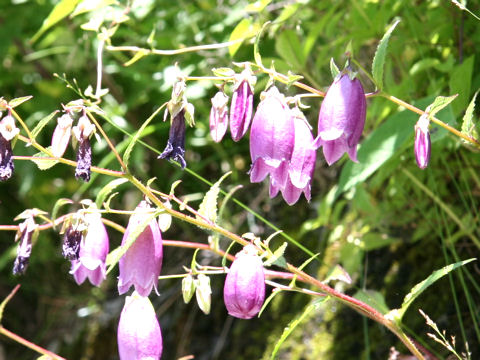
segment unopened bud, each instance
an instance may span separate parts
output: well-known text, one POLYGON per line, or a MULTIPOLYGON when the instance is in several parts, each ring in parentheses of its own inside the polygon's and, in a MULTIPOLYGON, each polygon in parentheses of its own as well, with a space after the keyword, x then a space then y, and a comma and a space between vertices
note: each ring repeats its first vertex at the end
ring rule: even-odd
POLYGON ((187 276, 183 278, 182 283, 182 289, 183 299, 186 304, 189 303, 195 292, 196 286, 196 284, 191 274, 188 274, 187 276))
POLYGON ((196 299, 199 306, 202 311, 203 312, 208 315, 210 313, 211 305, 211 293, 210 278, 203 274, 199 274, 196 281, 196 299))

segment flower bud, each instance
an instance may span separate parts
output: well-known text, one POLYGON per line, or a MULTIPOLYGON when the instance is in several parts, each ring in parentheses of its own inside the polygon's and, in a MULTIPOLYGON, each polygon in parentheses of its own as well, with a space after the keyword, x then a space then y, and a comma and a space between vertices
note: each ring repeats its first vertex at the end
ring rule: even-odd
POLYGON ((211 99, 212 105, 210 113, 210 133, 212 137, 215 142, 220 142, 225 134, 227 129, 228 123, 228 110, 227 106, 228 100, 228 96, 222 91, 220 91, 211 99))
POLYGON ((247 245, 244 249, 237 254, 226 277, 224 288, 224 302, 229 314, 232 316, 243 319, 250 319, 258 314, 263 304, 265 297, 265 275, 262 261, 253 245, 247 245))
POLYGON ((19 133, 19 129, 15 125, 15 121, 13 117, 9 114, 3 118, 0 122, 0 181, 4 181, 9 179, 13 175, 14 167, 13 158, 12 160, 13 153, 11 145, 11 140, 16 137, 19 133))
POLYGON ((252 74, 250 69, 245 69, 238 77, 234 92, 232 96, 232 100, 230 110, 230 132, 234 141, 239 141, 245 134, 248 130, 251 121, 253 108, 253 86, 256 80, 256 79, 252 74))
POLYGON ((142 297, 136 291, 130 296, 126 296, 125 304, 121 313, 118 326, 117 337, 120 360, 159 360, 162 354, 163 344, 161 330, 153 307, 148 297, 142 297))
POLYGON ((182 279, 182 289, 183 299, 186 304, 188 304, 193 296, 195 292, 196 288, 196 284, 191 274, 188 274, 187 276, 182 279))
POLYGON ((199 274, 195 282, 196 290, 195 295, 196 293, 196 299, 199 306, 202 311, 203 312, 208 315, 210 313, 211 305, 211 293, 210 278, 203 274, 199 274))
POLYGON ((423 114, 419 119, 415 127, 415 141, 414 148, 416 160, 417 164, 420 169, 425 169, 428 165, 430 157, 431 151, 431 143, 429 131, 429 120, 427 114, 423 114))
POLYGON ((67 113, 58 118, 56 127, 53 134, 51 144, 51 148, 52 154, 56 157, 62 157, 65 152, 68 145, 70 139, 73 120, 69 113, 67 113))

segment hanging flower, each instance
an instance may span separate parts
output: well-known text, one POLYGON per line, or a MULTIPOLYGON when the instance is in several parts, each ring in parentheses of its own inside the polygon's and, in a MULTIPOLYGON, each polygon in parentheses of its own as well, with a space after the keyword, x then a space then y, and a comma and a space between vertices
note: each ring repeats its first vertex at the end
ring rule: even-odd
POLYGON ((13 174, 14 168, 13 157, 12 159, 13 153, 11 145, 11 141, 19 134, 19 129, 15 125, 15 121, 13 117, 9 114, 0 121, 0 181, 4 181, 9 179, 13 174))
POLYGON ((347 152, 351 160, 357 162, 357 146, 364 128, 366 113, 366 103, 365 94, 361 83, 357 78, 352 79, 348 69, 338 76, 328 90, 320 109, 318 125, 318 137, 316 141, 316 146, 323 146, 323 151, 326 161, 330 165, 339 160, 344 153, 347 152))
MULTIPOLYGON (((72 260, 72 264, 70 272, 73 276, 77 284, 81 284, 88 278, 92 285, 99 286, 106 277, 106 258, 109 251, 109 238, 105 227, 101 219, 100 213, 96 212, 92 212, 85 215, 85 220, 87 228, 86 234, 81 241, 78 260, 72 260)), ((90 210, 95 210, 91 206, 90 210)))
MULTIPOLYGON (((141 296, 148 296, 154 287, 157 292, 157 287, 158 277, 161 270, 163 255, 162 238, 158 223, 154 217, 131 245, 123 256, 119 259, 119 273, 118 290, 120 294, 127 292, 132 285, 141 296)), ((130 235, 134 231, 145 222, 145 219, 149 217, 152 209, 146 201, 142 201, 137 207, 133 215, 131 216, 122 240, 122 246, 126 246, 130 235)))
POLYGON ((185 123, 185 112, 183 109, 173 118, 169 132, 169 138, 166 146, 163 152, 159 156, 159 158, 173 160, 177 162, 181 165, 182 169, 186 167, 185 154, 185 132, 186 128, 185 123))
POLYGON ((428 114, 423 114, 419 119, 415 126, 415 142, 414 146, 415 156, 417 164, 420 169, 425 169, 428 165, 430 157, 431 151, 431 143, 429 129, 429 121, 428 114))
POLYGON ((24 274, 28 266, 31 253, 32 249, 32 238, 35 231, 37 227, 32 216, 27 217, 25 221, 19 225, 19 231, 18 231, 15 239, 19 241, 17 249, 17 255, 14 262, 13 270, 13 274, 16 275, 24 274))
POLYGON ((73 127, 72 131, 78 143, 77 158, 77 164, 75 172, 75 177, 82 180, 87 182, 90 180, 91 170, 92 153, 91 149, 90 138, 93 134, 95 130, 95 125, 91 123, 85 114, 79 118, 77 126, 73 127))
POLYGON ((236 83, 234 87, 234 92, 232 96, 232 100, 230 110, 230 130, 233 141, 239 141, 247 132, 252 118, 253 104, 253 87, 256 81, 256 79, 249 68, 245 69, 241 74, 236 75, 236 83))
POLYGON ((53 134, 51 144, 51 150, 52 154, 56 157, 62 157, 65 152, 68 145, 70 139, 73 120, 69 113, 67 113, 58 118, 56 127, 53 134))
POLYGON ((228 126, 228 110, 227 106, 228 102, 228 96, 222 91, 220 91, 211 99, 212 105, 210 113, 210 124, 209 122, 210 129, 210 133, 212 137, 215 142, 220 142, 225 134, 228 126))
POLYGON ((125 304, 121 313, 118 326, 117 337, 120 360, 159 360, 162 354, 163 345, 161 329, 156 316, 155 311, 148 297, 144 297, 135 292, 130 296, 126 296, 125 304))
POLYGON ((232 316, 243 319, 250 319, 258 314, 263 304, 265 297, 265 277, 263 264, 261 258, 257 255, 257 251, 253 245, 247 245, 244 249, 237 254, 232 264, 226 277, 224 288, 224 302, 228 312, 232 316))
POLYGON ((286 184, 288 176, 288 167, 292 154, 295 139, 294 132, 294 123, 292 115, 284 97, 274 85, 267 92, 262 94, 263 99, 259 104, 253 119, 250 137, 250 151, 252 162, 252 166, 250 170, 250 178, 251 182, 260 182, 264 180, 267 175, 270 175, 270 197, 274 197, 278 193, 278 189, 282 189, 286 184))

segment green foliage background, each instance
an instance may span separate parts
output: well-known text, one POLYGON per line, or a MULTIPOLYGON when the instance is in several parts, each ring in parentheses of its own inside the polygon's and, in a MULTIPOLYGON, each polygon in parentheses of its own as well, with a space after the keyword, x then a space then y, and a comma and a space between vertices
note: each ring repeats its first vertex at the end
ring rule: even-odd
MULTIPOLYGON (((155 158, 165 145, 169 126, 159 115, 148 127, 143 140, 157 152, 137 144, 132 155, 131 171, 144 181, 156 176, 155 187, 167 193, 175 180, 183 180, 175 192, 196 208, 209 186, 192 174, 196 173, 213 183, 229 170, 233 174, 221 184, 227 190, 242 184, 234 196, 320 257, 307 266, 308 272, 323 279, 334 265, 339 264, 352 276, 353 284, 336 283, 337 288, 349 294, 361 294, 375 306, 398 307, 412 286, 446 264, 478 256, 479 221, 480 155, 457 139, 433 125, 431 163, 424 172, 416 167, 413 152, 413 128, 418 116, 379 96, 368 99, 366 127, 357 165, 345 159, 329 168, 319 151, 310 204, 303 198, 291 208, 280 198, 268 199, 268 184, 250 184, 247 173, 250 163, 247 137, 235 144, 228 136, 218 145, 211 140, 208 131, 209 99, 217 92, 212 81, 188 82, 188 100, 195 105, 196 127, 187 129, 187 171, 155 158)), ((424 109, 438 95, 460 94, 437 118, 459 128, 464 112, 479 84, 480 22, 448 1, 357 0, 351 1, 259 1, 249 6, 247 1, 200 0, 196 1, 141 0, 130 2, 129 20, 119 25, 111 44, 149 47, 148 39, 154 29, 151 46, 160 50, 226 42, 242 20, 246 30, 257 30, 267 21, 273 21, 259 43, 264 65, 273 61, 277 72, 301 74, 310 85, 324 91, 332 81, 329 67, 330 57, 343 66, 347 44, 356 59, 368 72, 379 40, 396 17, 401 19, 390 40, 384 75, 384 91, 424 109)), ((1 324, 24 337, 69 359, 116 359, 116 326, 124 298, 117 295, 115 270, 100 290, 87 284, 78 287, 68 273, 70 264, 60 256, 60 236, 53 230, 43 231, 34 247, 27 275, 18 278, 10 274, 16 249, 13 232, 0 232, 0 298, 4 298, 18 282, 23 286, 7 307, 1 324)), ((96 33, 79 28, 102 10, 65 18, 45 31, 35 42, 30 41, 52 10, 56 0, 8 1, 0 13, 0 95, 8 99, 30 95, 35 96, 16 110, 31 127, 47 115, 78 96, 53 74, 77 80, 81 90, 96 83, 96 33)), ((304 295, 287 293, 276 297, 259 320, 243 321, 227 317, 222 298, 223 276, 212 278, 212 315, 204 316, 195 304, 183 305, 179 280, 160 281, 160 297, 151 296, 164 333, 164 360, 193 354, 196 359, 268 359, 286 324, 302 313, 311 300, 304 295)), ((162 104, 170 99, 174 63, 188 76, 211 76, 211 68, 232 66, 232 62, 253 61, 253 42, 245 41, 232 56, 228 48, 169 56, 149 55, 126 67, 132 53, 104 51, 104 84, 109 90, 101 105, 115 124, 101 123, 122 152, 130 140, 118 127, 131 134, 162 104)), ((280 349, 278 359, 385 359, 391 346, 407 352, 387 330, 331 300, 309 313, 280 349)), ((416 309, 421 308, 449 335, 455 335, 459 353, 467 340, 474 359, 480 355, 479 267, 473 262, 437 282, 416 300, 404 318, 405 326, 417 341, 442 360, 450 353, 425 335, 430 330, 416 309)), ((37 207, 50 213, 56 200, 63 197, 74 199, 93 198, 111 178, 96 175, 88 185, 75 181, 73 169, 61 164, 42 172, 31 162, 16 160, 14 178, 0 185, 0 224, 14 224, 13 218, 25 209, 37 207)), ((228 202, 220 224, 239 234, 251 232, 266 239, 274 230, 234 203, 228 202)), ((190 262, 192 251, 166 247, 162 274, 178 274, 190 262)), ((176 220, 163 238, 207 242, 207 233, 176 220)), ((125 184, 110 205, 120 209, 133 210, 142 194, 125 184)), ((1 337, 0 348, 9 359, 32 359, 32 351, 1 337)), ((104 141, 94 144, 94 164, 120 170, 104 141)), ((291 243, 285 254, 291 263, 299 265, 310 257, 291 243)), ((304 112, 316 132, 319 98, 304 100, 311 107, 304 112)), ((47 147, 56 123, 52 119, 37 140, 47 147)), ((199 253, 202 264, 220 265, 221 259, 208 253, 199 253)), ((14 155, 32 155, 34 151, 17 142, 14 155)), ((121 234, 109 228, 112 249, 120 244, 121 234)), ((268 79, 261 75, 256 87, 255 104, 268 79)), ((361 70, 359 74, 367 93, 376 90, 361 70)), ((472 0, 466 6, 480 15, 480 5, 472 0)), ((113 221, 126 225, 126 217, 110 216, 113 221)), ((274 248, 285 241, 278 235, 272 242, 274 248)), ((292 96, 299 91, 281 86, 285 93, 292 96)), ((98 1, 120 9, 114 1, 98 1)), ((75 159, 72 147, 65 156, 75 159)))

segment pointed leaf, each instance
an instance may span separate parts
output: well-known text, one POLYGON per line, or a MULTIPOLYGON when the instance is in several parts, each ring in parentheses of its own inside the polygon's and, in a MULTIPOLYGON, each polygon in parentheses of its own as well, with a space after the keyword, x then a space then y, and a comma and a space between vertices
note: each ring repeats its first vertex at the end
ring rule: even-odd
POLYGON ((287 268, 287 264, 285 259, 283 256, 284 253, 288 244, 289 243, 285 242, 271 254, 267 260, 264 264, 264 266, 269 266, 273 264, 274 264, 283 268, 287 268))
POLYGON ((376 291, 372 290, 360 290, 355 293, 353 297, 363 302, 377 310, 381 313, 385 314, 389 312, 389 308, 386 304, 384 296, 380 293, 376 291))
POLYGON ((217 216, 217 201, 218 195, 220 191, 220 187, 219 187, 221 183, 225 178, 231 174, 231 172, 228 172, 219 179, 209 190, 206 194, 199 207, 199 214, 211 221, 215 223, 217 216))
POLYGON ((326 279, 321 282, 328 284, 331 281, 342 281, 348 284, 351 284, 352 282, 351 278, 347 271, 337 264, 332 268, 330 270, 327 275, 326 279))
POLYGON ((59 111, 57 110, 53 111, 53 112, 41 119, 32 131, 32 137, 35 139, 41 131, 49 122, 59 111))
POLYGON ((450 104, 456 97, 457 99, 458 94, 457 94, 447 97, 441 96, 437 96, 432 104, 428 107, 427 108, 427 112, 432 116, 433 116, 441 110, 450 104))
POLYGON ((461 131, 464 134, 476 140, 480 140, 479 133, 477 123, 477 122, 473 120, 473 115, 475 107, 475 103, 479 90, 474 95, 470 103, 467 108, 464 116, 463 119, 461 131))
POLYGON ((111 181, 101 189, 97 195, 95 203, 96 203, 97 208, 101 208, 103 204, 104 201, 109 194, 120 185, 128 181, 127 179, 123 178, 119 178, 111 181))
MULTIPOLYGON (((58 163, 58 160, 53 159, 49 156, 42 152, 40 152, 33 155, 33 157, 35 159, 31 159, 37 166, 40 170, 46 170, 52 167, 58 163), (41 159, 43 158, 48 158, 46 159, 41 159)), ((50 150, 51 147, 46 148, 50 150)))
POLYGON ((25 102, 34 97, 32 96, 24 96, 26 97, 22 97, 13 99, 9 102, 9 106, 12 108, 14 108, 18 106, 24 102, 25 102))
POLYGON ((237 25, 232 32, 228 41, 232 41, 239 40, 233 44, 229 46, 229 53, 232 58, 240 47, 243 41, 244 40, 249 38, 255 35, 259 28, 258 24, 253 24, 251 19, 245 18, 240 21, 237 25))
POLYGON ((340 72, 340 71, 333 58, 331 58, 330 63, 330 69, 332 76, 333 79, 335 79, 340 72))
POLYGON ((61 198, 56 201, 52 211, 52 221, 55 221, 59 210, 62 206, 68 204, 72 204, 73 202, 72 200, 65 198, 61 198))
POLYGON ((383 87, 383 75, 385 59, 388 45, 388 42, 393 31, 400 21, 401 20, 397 19, 384 35, 380 42, 378 46, 373 60, 372 67, 372 74, 375 81, 380 91, 383 87))
POLYGON ((133 57, 128 61, 123 64, 123 66, 127 67, 133 64, 142 58, 149 54, 149 52, 145 50, 139 50, 141 51, 137 51, 133 57))

